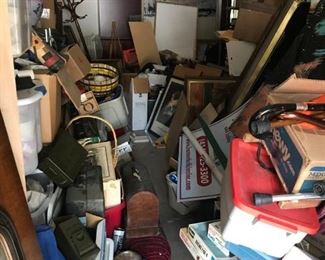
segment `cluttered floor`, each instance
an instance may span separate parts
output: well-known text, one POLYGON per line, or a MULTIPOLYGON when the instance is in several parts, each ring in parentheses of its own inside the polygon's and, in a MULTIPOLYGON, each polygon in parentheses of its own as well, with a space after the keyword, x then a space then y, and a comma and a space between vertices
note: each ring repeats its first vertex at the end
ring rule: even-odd
MULTIPOLYGON (((56 260, 94 259, 99 260, 175 260, 180 259, 213 260, 217 259, 270 260, 308 260, 323 259, 325 254, 324 220, 325 179, 324 168, 325 91, 324 70, 325 0, 318 1, 312 9, 309 1, 296 0, 230 1, 199 1, 194 4, 147 1, 140 18, 131 7, 123 23, 116 19, 126 34, 121 42, 116 21, 112 21, 111 35, 84 36, 79 23, 89 15, 99 19, 98 23, 107 26, 105 11, 111 11, 106 1, 99 1, 97 6, 73 0, 60 1, 44 0, 46 17, 39 12, 44 6, 35 0, 33 22, 27 35, 20 35, 26 46, 13 46, 14 58, 7 54, 8 75, 13 76, 5 89, 8 100, 0 99, 0 106, 6 128, 15 158, 11 163, 18 185, 24 224, 32 238, 34 249, 29 251, 26 242, 18 238, 16 254, 29 255, 33 250, 37 259, 56 260), (68 26, 63 25, 65 10, 71 15, 68 26), (77 5, 83 6, 86 16, 77 15, 77 5)), ((1 200, 17 216, 9 202, 14 200, 8 196, 1 200)), ((0 177, 8 182, 3 170, 0 177)), ((121 10, 131 6, 119 5, 121 10)), ((21 31, 18 25, 12 31, 21 31)))
POLYGON ((166 179, 166 175, 169 167, 166 162, 165 155, 165 149, 158 149, 154 147, 149 143, 144 144, 136 144, 134 147, 134 159, 139 162, 145 165, 150 173, 151 180, 153 184, 156 193, 159 198, 160 204, 160 223, 162 230, 169 242, 171 248, 172 258, 170 259, 182 259, 187 260, 193 259, 189 252, 179 237, 179 232, 180 228, 188 226, 188 224, 198 222, 210 220, 215 217, 213 201, 208 201, 202 202, 199 209, 184 216, 170 207, 168 200, 168 188, 166 179))

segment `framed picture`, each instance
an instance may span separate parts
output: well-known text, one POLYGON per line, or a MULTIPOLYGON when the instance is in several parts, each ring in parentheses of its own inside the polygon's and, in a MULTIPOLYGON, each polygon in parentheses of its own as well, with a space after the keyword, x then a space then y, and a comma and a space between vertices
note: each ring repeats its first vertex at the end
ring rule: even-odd
POLYGON ((171 78, 164 93, 160 103, 153 120, 152 126, 150 127, 150 131, 158 136, 164 136, 168 132, 170 124, 175 113, 179 98, 180 98, 182 91, 184 91, 184 81, 175 78, 171 78))
POLYGON ((201 112, 210 102, 215 108, 224 102, 234 88, 236 81, 234 80, 208 80, 194 79, 192 80, 187 80, 186 85, 186 89, 187 103, 190 109, 194 109, 198 112, 201 112))
POLYGON ((263 72, 266 65, 279 44, 287 26, 294 14, 298 7, 306 1, 300 0, 287 0, 281 10, 275 18, 272 24, 272 26, 266 34, 265 38, 262 40, 255 50, 255 51, 248 62, 243 71, 241 81, 232 98, 228 108, 229 112, 233 111, 246 101, 250 95, 256 83, 260 77, 263 72))

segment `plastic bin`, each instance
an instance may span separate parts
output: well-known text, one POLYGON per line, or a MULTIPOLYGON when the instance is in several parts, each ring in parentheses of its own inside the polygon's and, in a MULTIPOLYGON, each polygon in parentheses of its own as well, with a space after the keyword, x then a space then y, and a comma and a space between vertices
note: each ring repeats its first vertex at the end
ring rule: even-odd
POLYGON ((118 86, 116 92, 117 90, 117 96, 113 99, 100 104, 99 103, 100 111, 96 114, 111 123, 115 130, 116 129, 117 129, 125 127, 128 125, 128 111, 125 100, 122 86, 118 86))
MULTIPOLYGON (((252 197, 254 192, 277 194, 283 194, 284 190, 276 174, 272 174, 268 170, 261 168, 256 159, 257 145, 253 144, 247 144, 239 139, 234 139, 231 144, 229 172, 225 174, 223 180, 221 200, 221 226, 223 239, 232 243, 242 245, 275 257, 281 257, 287 253, 295 244, 300 242, 307 234, 315 234, 319 228, 319 222, 315 208, 284 210, 280 209, 277 203, 260 206, 254 206, 252 197)), ((261 160, 270 165, 269 158, 265 150, 261 151, 261 160)))
POLYGON ((190 202, 177 202, 177 184, 171 181, 170 177, 174 172, 173 172, 166 175, 166 178, 168 186, 168 194, 169 204, 171 208, 172 208, 180 214, 183 215, 185 215, 198 208, 199 204, 200 203, 196 201, 190 202))
POLYGON ((45 86, 37 86, 30 89, 21 90, 17 91, 20 123, 21 136, 21 140, 23 148, 23 153, 25 170, 25 174, 27 175, 34 172, 37 167, 38 163, 38 153, 42 148, 41 134, 40 121, 40 100, 46 92, 45 86))

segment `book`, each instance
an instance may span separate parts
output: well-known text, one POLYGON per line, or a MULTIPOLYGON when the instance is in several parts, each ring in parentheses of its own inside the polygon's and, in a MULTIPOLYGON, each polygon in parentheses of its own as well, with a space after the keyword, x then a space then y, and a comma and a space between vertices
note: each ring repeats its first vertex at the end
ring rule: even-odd
POLYGON ((209 223, 208 228, 208 233, 207 235, 210 240, 226 255, 229 256, 230 254, 229 250, 226 247, 226 242, 222 237, 220 225, 220 221, 216 221, 216 222, 209 223))
POLYGON ((202 259, 199 255, 197 251, 197 250, 194 245, 191 241, 189 237, 188 230, 188 228, 186 227, 184 227, 179 230, 179 236, 186 247, 194 259, 198 260, 202 259))
POLYGON ((234 259, 238 259, 235 257, 230 257, 226 255, 209 239, 207 235, 208 233, 208 225, 213 221, 206 221, 208 222, 203 222, 191 224, 189 225, 188 230, 189 235, 190 239, 199 253, 203 260, 207 260, 234 259))

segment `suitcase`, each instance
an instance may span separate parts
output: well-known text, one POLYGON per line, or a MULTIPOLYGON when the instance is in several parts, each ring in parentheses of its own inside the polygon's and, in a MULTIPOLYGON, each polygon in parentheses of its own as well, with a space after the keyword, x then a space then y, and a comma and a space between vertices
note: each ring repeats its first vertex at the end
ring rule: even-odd
POLYGON ((159 223, 159 201, 154 191, 148 171, 142 164, 132 161, 121 166, 121 172, 127 210, 126 211, 126 239, 158 235, 160 234, 159 223))

